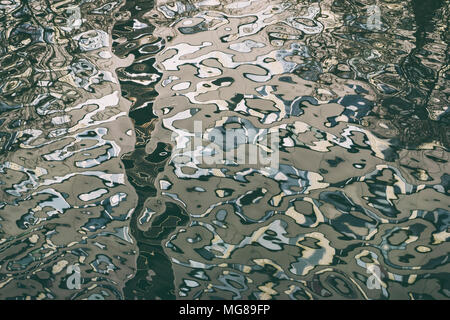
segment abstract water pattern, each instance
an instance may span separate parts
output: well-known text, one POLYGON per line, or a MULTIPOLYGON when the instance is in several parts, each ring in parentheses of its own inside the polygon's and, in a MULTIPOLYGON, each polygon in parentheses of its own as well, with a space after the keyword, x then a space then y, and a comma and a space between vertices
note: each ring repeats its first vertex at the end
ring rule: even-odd
POLYGON ((56 2, 50 6, 44 1, 8 1, 0 3, 1 73, 1 113, 0 216, 0 289, 0 299, 65 299, 102 298, 123 299, 123 281, 134 274, 137 247, 129 232, 129 219, 135 209, 137 201, 136 193, 128 181, 120 156, 133 150, 134 136, 132 123, 128 116, 130 102, 122 97, 115 69, 127 63, 112 55, 111 31, 115 13, 110 9, 99 12, 95 2, 70 3, 66 1, 56 2), (76 290, 70 286, 71 269, 79 271, 81 287, 76 290))
POLYGON ((450 299, 449 122, 449 5, 443 0, 212 1, 175 1, 157 0, 77 1, 7 0, 0 4, 0 299, 450 299), (207 142, 195 145, 197 123, 208 138, 218 132, 231 131, 237 135, 232 149, 244 148, 246 159, 251 158, 250 145, 261 146, 260 135, 270 132, 279 134, 278 145, 268 147, 268 154, 277 155, 277 166, 229 159, 208 164, 205 160, 211 153, 207 142), (79 283, 71 280, 79 273, 79 283))

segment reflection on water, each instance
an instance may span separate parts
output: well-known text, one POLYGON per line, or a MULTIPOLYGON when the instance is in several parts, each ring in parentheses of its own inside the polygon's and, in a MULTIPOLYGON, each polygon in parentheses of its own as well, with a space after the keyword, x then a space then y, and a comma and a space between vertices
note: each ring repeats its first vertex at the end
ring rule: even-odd
POLYGON ((449 8, 445 0, 277 1, 149 1, 145 0, 53 2, 9 0, 0 3, 0 280, 0 298, 26 299, 193 299, 450 299, 449 240, 448 94, 449 82, 448 28, 449 8), (242 162, 235 158, 209 164, 198 159, 210 152, 204 141, 191 150, 180 149, 195 140, 198 120, 207 134, 226 130, 236 132, 236 146, 258 144, 260 132, 278 132, 278 166, 242 162), (73 283, 74 270, 79 270, 79 287, 73 283))
POLYGON ((126 63, 111 54, 111 24, 115 21, 113 8, 99 7, 94 2, 70 3, 66 1, 56 2, 49 7, 45 1, 2 1, 0 5, 1 30, 0 111, 1 132, 0 197, 0 298, 24 299, 29 298, 45 299, 64 298, 123 298, 123 281, 134 274, 137 251, 136 243, 129 234, 129 217, 133 214, 137 200, 136 193, 128 181, 120 156, 131 151, 134 141, 133 124, 127 115, 130 103, 121 96, 115 69, 126 63), (69 270, 79 270, 81 290, 69 290, 75 282, 69 281, 73 273, 69 270))

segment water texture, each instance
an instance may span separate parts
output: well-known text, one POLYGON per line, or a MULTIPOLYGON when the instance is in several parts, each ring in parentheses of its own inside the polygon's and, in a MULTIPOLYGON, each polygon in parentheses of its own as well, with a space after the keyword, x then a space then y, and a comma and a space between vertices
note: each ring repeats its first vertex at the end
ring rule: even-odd
POLYGON ((50 1, 0 0, 0 299, 450 299, 449 108, 449 4, 444 0, 224 1, 212 0, 190 1, 141 0, 93 1, 50 1), (216 138, 225 132, 235 134, 233 145, 222 146, 216 138), (212 145, 231 156, 212 162, 212 145), (261 137, 278 134, 278 140, 265 145, 261 137), (197 140, 199 125, 204 140, 197 140))

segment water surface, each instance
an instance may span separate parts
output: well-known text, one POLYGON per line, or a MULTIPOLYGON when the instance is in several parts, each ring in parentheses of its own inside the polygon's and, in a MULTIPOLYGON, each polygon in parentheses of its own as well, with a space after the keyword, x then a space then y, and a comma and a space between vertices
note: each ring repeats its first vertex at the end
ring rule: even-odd
POLYGON ((442 0, 340 1, 143 1, 30 1, 9 0, 0 2, 0 299, 450 299, 449 254, 449 107, 448 3, 442 0), (184 147, 195 140, 195 124, 201 123, 203 133, 235 132, 237 148, 244 147, 247 160, 251 157, 250 145, 261 145, 260 135, 278 132, 279 144, 267 150, 278 159, 276 166, 234 158, 211 164, 197 160, 208 156, 208 140, 189 151, 184 147), (79 269, 80 287, 73 288, 73 268, 79 269))

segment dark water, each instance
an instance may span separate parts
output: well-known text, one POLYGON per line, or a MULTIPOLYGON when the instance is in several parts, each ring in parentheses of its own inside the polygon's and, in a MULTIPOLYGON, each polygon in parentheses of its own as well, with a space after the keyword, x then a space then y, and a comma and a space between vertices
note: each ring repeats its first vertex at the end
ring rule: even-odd
POLYGON ((449 123, 449 4, 443 0, 215 1, 48 1, 2 0, 0 8, 0 299, 446 299, 450 298, 449 123), (235 133, 231 157, 211 163, 207 161, 217 132, 235 133), (278 134, 279 142, 265 145, 260 137, 278 134), (196 124, 207 139, 196 145, 196 124), (267 151, 264 159, 248 160, 260 149, 267 151))

